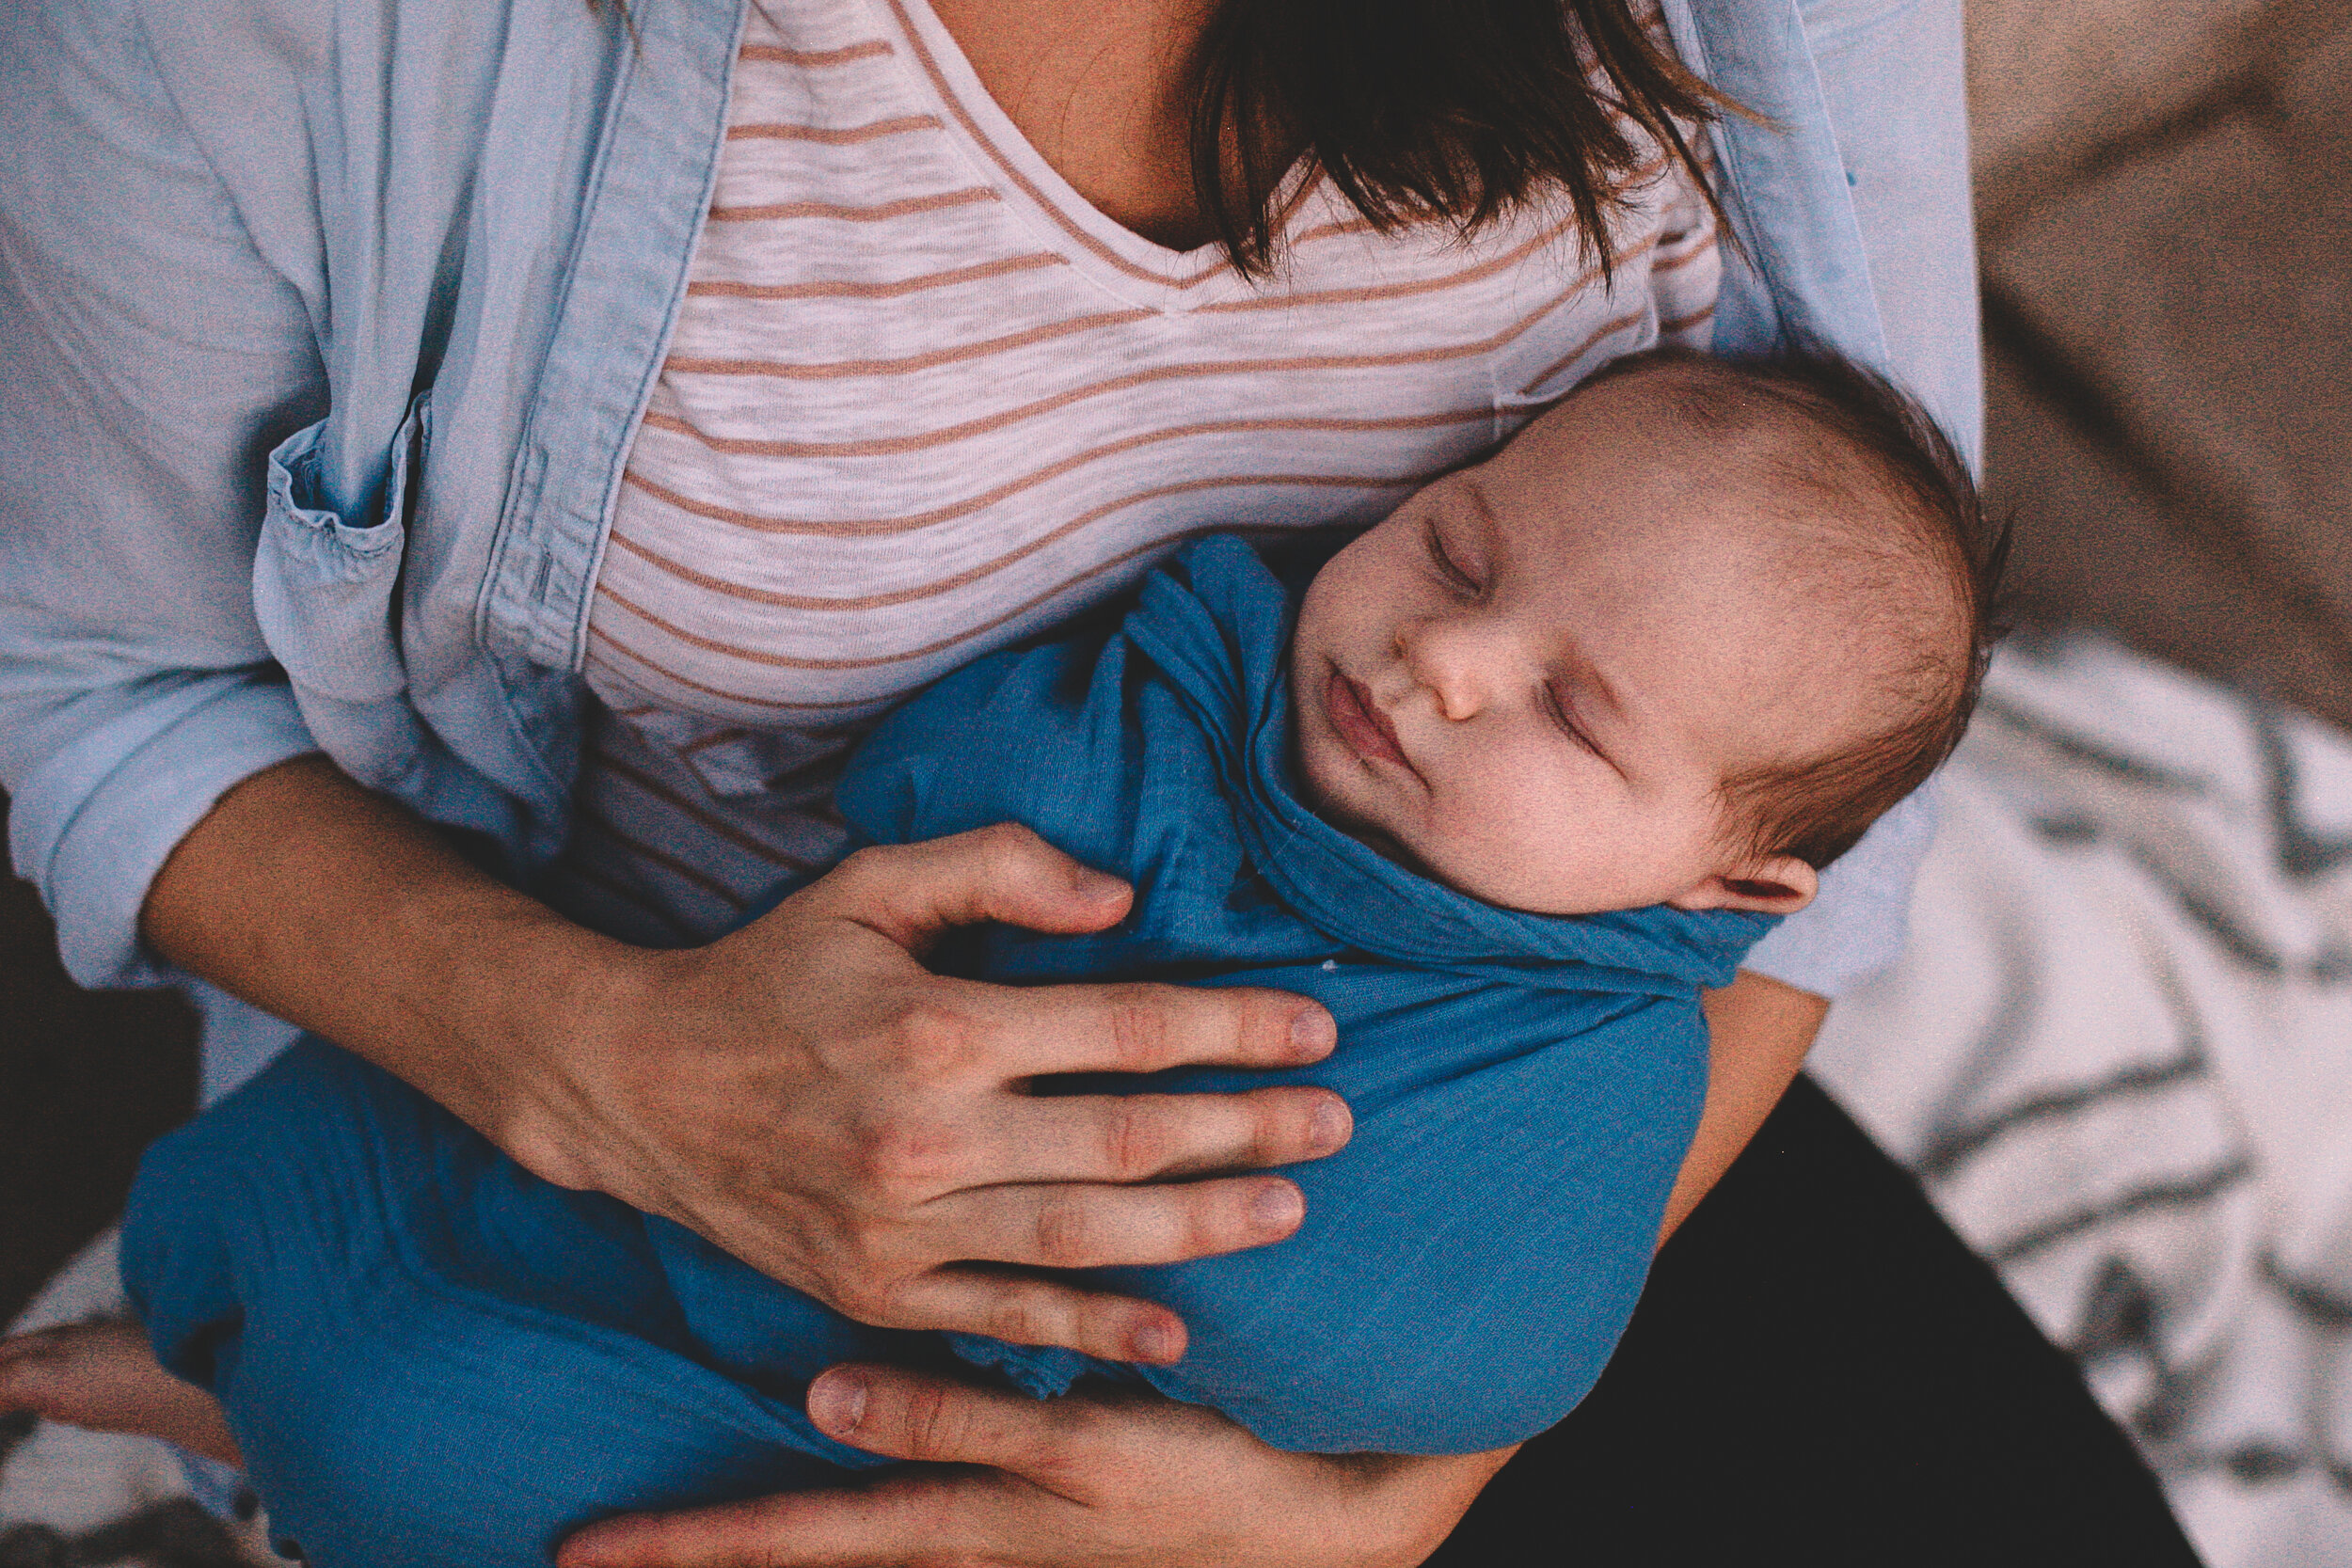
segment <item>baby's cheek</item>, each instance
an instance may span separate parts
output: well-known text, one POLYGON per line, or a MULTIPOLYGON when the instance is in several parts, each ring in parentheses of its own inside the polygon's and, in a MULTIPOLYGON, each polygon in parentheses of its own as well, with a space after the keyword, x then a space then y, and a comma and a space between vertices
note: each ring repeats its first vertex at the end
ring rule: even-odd
POLYGON ((1322 816, 1351 815, 1355 803, 1350 799, 1349 782, 1335 737, 1320 734, 1305 734, 1297 740, 1297 780, 1303 799, 1310 808, 1322 816))
POLYGON ((1524 903, 1536 884, 1547 855, 1541 833, 1532 822, 1517 819, 1511 812, 1490 806, 1483 810, 1464 806, 1439 815, 1421 850, 1424 860, 1440 874, 1438 879, 1460 891, 1489 902, 1516 904, 1524 903))

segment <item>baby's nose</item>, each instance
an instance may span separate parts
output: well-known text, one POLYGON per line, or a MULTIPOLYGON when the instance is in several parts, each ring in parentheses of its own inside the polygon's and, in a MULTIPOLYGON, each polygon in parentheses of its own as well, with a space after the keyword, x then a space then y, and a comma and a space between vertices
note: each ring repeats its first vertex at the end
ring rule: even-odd
POLYGON ((1433 683, 1432 689, 1438 710, 1443 718, 1455 722, 1466 721, 1483 709, 1484 704, 1474 686, 1464 679, 1433 683))
POLYGON ((1485 641, 1474 627, 1439 619, 1419 622, 1400 634, 1399 647, 1418 682, 1429 691, 1439 715, 1457 723, 1474 717, 1487 705, 1489 681, 1482 652, 1485 641))

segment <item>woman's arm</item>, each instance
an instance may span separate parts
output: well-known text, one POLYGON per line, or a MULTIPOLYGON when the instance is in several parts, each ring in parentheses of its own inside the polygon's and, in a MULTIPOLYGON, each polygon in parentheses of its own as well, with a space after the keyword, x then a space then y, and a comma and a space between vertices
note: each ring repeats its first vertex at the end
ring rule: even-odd
POLYGON ((1984 419, 1980 326, 1968 146, 1962 0, 1799 0, 1806 35, 1853 198, 1855 214, 1894 372, 1931 409, 1971 463, 1981 465, 1984 419))
MULTIPOLYGON (((1182 1329, 1163 1308, 940 1265, 958 1257, 1070 1265, 1191 1256, 1286 1236, 1298 1218, 1295 1188, 1271 1176, 1163 1185, 1157 1175, 1310 1159, 1345 1137, 1344 1108, 1295 1088, 1188 1103, 1034 1101, 1014 1089, 1022 1074, 1057 1069, 1302 1061, 1328 1046, 1329 1020, 1293 998, 1089 988, 1025 996, 934 980, 908 953, 943 924, 1000 914, 1080 930, 1119 918, 1126 896, 1034 844, 995 837, 865 859, 737 936, 694 953, 649 955, 596 938, 471 868, 419 820, 352 784, 316 752, 255 618, 254 574, 266 452, 327 411, 320 340, 329 269, 301 126, 255 139, 312 63, 257 7, 219 6, 229 32, 211 38, 203 7, 42 0, 0 8, 0 353, 11 370, 0 412, 0 762, 17 864, 40 886, 77 978, 108 985, 146 972, 138 933, 166 957, 413 1080, 550 1179, 597 1186, 681 1221, 866 1322, 971 1330, 1161 1360, 1181 1349, 1182 1329), (254 103, 191 128, 188 93, 215 88, 243 63, 256 79, 254 103)), ((333 32, 332 8, 293 6, 288 18, 333 32)))
POLYGON ((25 3, 0 8, 0 361, 9 368, 0 403, 0 777, 10 797, 10 852, 56 916, 62 957, 81 983, 103 987, 152 977, 135 939, 139 900, 174 842, 234 783, 313 746, 284 681, 274 679, 251 602, 255 535, 262 515, 262 454, 326 411, 326 381, 305 298, 256 243, 176 106, 138 20, 124 4, 25 3))
MULTIPOLYGON (((1923 400, 1964 453, 1980 464, 1983 428, 1982 389, 1960 0, 1798 0, 1805 35, 1847 184, 1893 374, 1923 400)), ((1750 967, 1799 988, 1834 995, 1894 959, 1903 941, 1911 885, 1933 832, 1932 783, 1882 819, 1854 849, 1826 871, 1815 905, 1784 922, 1749 955, 1750 967)), ((1696 0, 1719 10, 1735 9, 1746 0, 1696 0)))
POLYGON ((1731 986, 1702 997, 1710 1038, 1709 1084, 1700 1123, 1667 1203, 1661 1241, 1674 1232, 1732 1164, 1772 1112, 1802 1067, 1830 1006, 1828 1000, 1756 972, 1742 970, 1731 986))
MULTIPOLYGON (((1438 1458, 1305 1455, 1276 1451, 1216 1413, 1173 1402, 1075 1396, 1042 1402, 900 1369, 859 1367, 831 1370, 810 1389, 809 1414, 829 1433, 878 1453, 971 1468, 908 1472, 874 1487, 793 1495, 684 1513, 618 1519, 580 1533, 563 1550, 563 1568, 723 1568, 751 1560, 775 1568, 893 1568, 971 1562, 1074 1568, 1130 1562, 1162 1568, 1401 1568, 1422 1561, 1515 1449, 1438 1458)), ((1707 1110, 1669 1206, 1665 1229, 1672 1231, 1727 1167, 1787 1087, 1818 1030, 1826 1002, 1745 972, 1733 986, 1708 997, 1713 1053, 1707 1110)))
POLYGON ((598 937, 473 869, 424 824, 311 755, 265 771, 230 791, 174 850, 147 900, 147 938, 169 958, 412 1081, 549 1180, 605 1191, 695 1228, 739 1257, 862 1321, 885 1326, 958 1329, 1120 1359, 1163 1361, 1182 1354, 1184 1328, 1166 1308, 970 1262, 1072 1267, 1176 1259, 1265 1243, 1290 1234, 1301 1216, 1296 1186, 1268 1175, 1169 1183, 1155 1177, 1312 1160, 1345 1142, 1345 1108, 1327 1091, 1283 1086, 1227 1097, 1034 1098, 1023 1091, 1030 1074, 1089 1070, 1147 1071, 1184 1064, 1296 1066, 1328 1052, 1333 1026, 1320 1007, 1274 992, 1130 986, 1010 990, 930 975, 915 957, 946 926, 990 918, 1067 932, 1100 928, 1126 912, 1128 891, 1012 828, 860 854, 746 928, 703 949, 652 953, 598 937))

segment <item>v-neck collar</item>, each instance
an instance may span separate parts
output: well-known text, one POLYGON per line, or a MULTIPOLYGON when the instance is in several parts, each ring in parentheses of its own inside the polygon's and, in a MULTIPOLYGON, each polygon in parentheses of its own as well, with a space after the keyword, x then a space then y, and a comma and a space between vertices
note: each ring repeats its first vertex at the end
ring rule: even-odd
MULTIPOLYGON (((866 0, 906 48, 901 57, 912 87, 932 103, 955 142, 986 180, 1003 189, 1009 205, 1076 265, 1118 297, 1159 310, 1180 311, 1256 293, 1256 286, 1234 268, 1219 244, 1211 243, 1182 251, 1161 245, 1114 220, 1082 195, 1042 156, 993 98, 928 0, 866 0)), ((1288 229, 1323 185, 1304 156, 1288 172, 1277 192, 1276 208, 1288 229)))

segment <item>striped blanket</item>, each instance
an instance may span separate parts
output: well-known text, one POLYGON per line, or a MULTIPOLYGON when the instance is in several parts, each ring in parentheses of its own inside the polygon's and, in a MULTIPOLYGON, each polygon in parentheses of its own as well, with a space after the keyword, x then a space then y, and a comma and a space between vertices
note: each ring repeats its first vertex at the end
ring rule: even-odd
POLYGON ((1924 1183, 1963 1237, 1991 1259, 2048 1336, 2078 1356, 2102 1402, 2144 1448, 2201 1553, 2215 1568, 2283 1568, 2352 1561, 2352 737, 2092 640, 2004 650, 1972 735, 1946 775, 1943 828, 1920 883, 1909 949, 1898 967, 1835 1010, 1813 1063, 1817 1075, 1924 1183))

